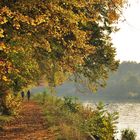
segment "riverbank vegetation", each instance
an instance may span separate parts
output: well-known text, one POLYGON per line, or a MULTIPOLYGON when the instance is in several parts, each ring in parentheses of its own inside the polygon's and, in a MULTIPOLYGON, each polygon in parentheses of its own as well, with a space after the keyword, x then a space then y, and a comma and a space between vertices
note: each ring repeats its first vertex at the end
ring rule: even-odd
POLYGON ((109 140, 113 140, 116 132, 116 125, 118 117, 118 113, 117 112, 111 113, 104 109, 104 105, 102 103, 98 104, 95 108, 91 108, 90 106, 84 106, 77 100, 71 97, 58 98, 58 97, 44 93, 42 94, 38 94, 34 96, 34 100, 35 100, 40 103, 42 107, 44 110, 44 114, 46 119, 46 123, 47 129, 48 129, 54 132, 55 138, 57 140, 71 140, 69 139, 78 140, 90 140, 94 139, 109 140))

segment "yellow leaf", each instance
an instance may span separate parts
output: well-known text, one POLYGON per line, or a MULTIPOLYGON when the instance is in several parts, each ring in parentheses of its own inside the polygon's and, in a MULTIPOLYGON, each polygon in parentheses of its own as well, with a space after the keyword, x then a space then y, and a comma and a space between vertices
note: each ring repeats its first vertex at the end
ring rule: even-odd
POLYGON ((8 80, 6 76, 4 76, 1 78, 5 81, 9 81, 8 80))
POLYGON ((0 50, 4 50, 6 47, 4 43, 2 42, 0 42, 0 50))

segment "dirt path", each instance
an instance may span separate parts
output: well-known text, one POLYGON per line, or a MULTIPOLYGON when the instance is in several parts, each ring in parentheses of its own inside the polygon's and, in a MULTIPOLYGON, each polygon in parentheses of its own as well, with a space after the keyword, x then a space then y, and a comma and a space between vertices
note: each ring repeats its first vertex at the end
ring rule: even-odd
POLYGON ((3 131, 1 132, 0 133, 0 140, 54 140, 50 132, 46 129, 45 128, 46 125, 44 124, 46 123, 43 117, 43 113, 41 109, 37 104, 37 103, 30 101, 31 102, 26 102, 23 104, 23 108, 20 114, 20 117, 17 118, 13 120, 7 124, 5 126, 3 131))

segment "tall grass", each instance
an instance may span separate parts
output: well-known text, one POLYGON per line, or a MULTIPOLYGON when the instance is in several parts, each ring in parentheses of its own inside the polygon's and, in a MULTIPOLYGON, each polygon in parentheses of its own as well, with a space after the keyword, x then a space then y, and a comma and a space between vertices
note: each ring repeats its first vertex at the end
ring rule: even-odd
POLYGON ((116 112, 111 114, 104 109, 104 105, 103 104, 99 104, 96 109, 93 110, 93 109, 89 107, 85 107, 79 102, 77 100, 70 97, 59 98, 55 96, 52 96, 44 92, 45 93, 34 95, 34 100, 38 101, 42 106, 44 109, 44 113, 46 120, 46 125, 47 129, 54 133, 55 137, 56 140, 94 140, 98 139, 103 140, 112 140, 114 139, 114 135, 116 132, 116 125, 118 117, 118 115, 116 112))

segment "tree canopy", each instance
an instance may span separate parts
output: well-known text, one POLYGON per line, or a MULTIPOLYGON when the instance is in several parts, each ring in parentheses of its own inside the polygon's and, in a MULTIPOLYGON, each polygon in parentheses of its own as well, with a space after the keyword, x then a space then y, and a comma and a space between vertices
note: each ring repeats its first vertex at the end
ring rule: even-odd
POLYGON ((68 77, 73 74, 77 77, 85 77, 90 85, 89 87, 95 87, 105 85, 105 80, 108 76, 108 72, 116 70, 118 63, 115 59, 115 48, 111 47, 113 46, 110 34, 116 31, 116 25, 121 15, 121 11, 125 2, 124 0, 48 0, 0 0, 0 86, 1 92, 10 89, 14 91, 19 91, 28 85, 37 83, 39 79, 43 76, 50 85, 53 86, 60 84, 68 77))

